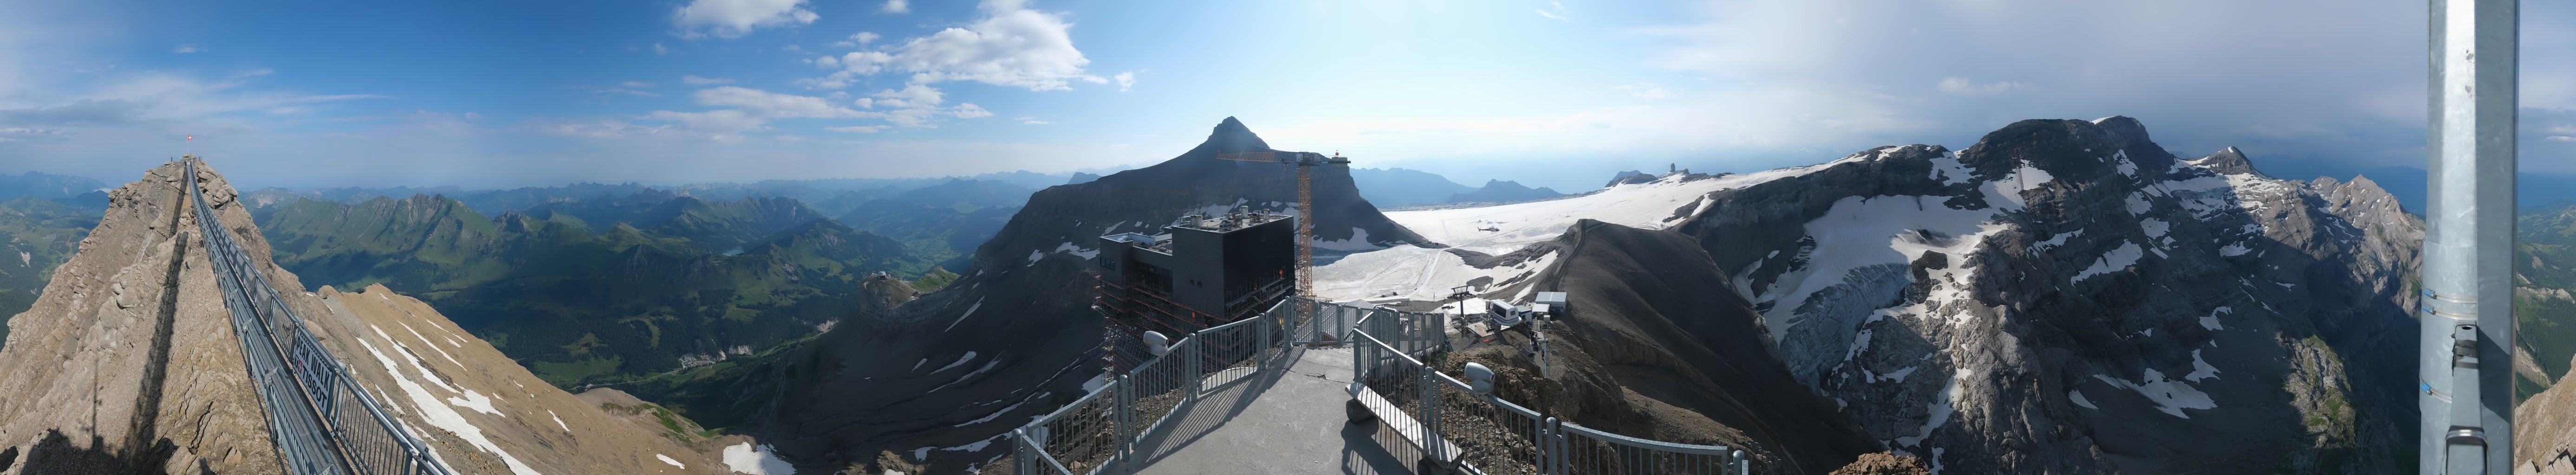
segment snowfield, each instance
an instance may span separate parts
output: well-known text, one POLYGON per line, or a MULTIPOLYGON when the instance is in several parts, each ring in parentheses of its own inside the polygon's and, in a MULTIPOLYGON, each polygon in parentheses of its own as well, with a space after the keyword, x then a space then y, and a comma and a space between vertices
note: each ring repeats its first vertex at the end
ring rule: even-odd
POLYGON ((1669 175, 1652 182, 1620 185, 1566 198, 1482 207, 1385 212, 1389 218, 1432 241, 1472 251, 1497 255, 1511 252, 1525 245, 1558 237, 1579 219, 1592 219, 1645 229, 1660 229, 1702 211, 1707 202, 1703 198, 1711 192, 1742 187, 1818 169, 1821 165, 1684 181, 1682 175, 1669 175))
MULTIPOLYGON (((1385 212, 1388 218, 1434 242, 1489 255, 1501 255, 1560 236, 1578 220, 1591 219, 1645 229, 1662 229, 1706 210, 1708 194, 1794 176, 1871 155, 1866 152, 1823 164, 1697 179, 1671 174, 1651 182, 1616 185, 1584 194, 1555 199, 1479 207, 1385 212)), ((1412 245, 1375 248, 1356 238, 1348 242, 1318 242, 1318 249, 1359 251, 1316 268, 1316 294, 1331 301, 1445 300, 1449 289, 1479 278, 1492 278, 1495 283, 1508 282, 1548 267, 1558 256, 1552 253, 1520 265, 1478 269, 1445 250, 1412 245)))

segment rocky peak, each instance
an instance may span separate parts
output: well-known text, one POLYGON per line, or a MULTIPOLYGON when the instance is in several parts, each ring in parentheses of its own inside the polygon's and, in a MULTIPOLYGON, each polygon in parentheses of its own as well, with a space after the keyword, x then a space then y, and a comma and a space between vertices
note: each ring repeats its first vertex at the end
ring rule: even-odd
POLYGON ((2253 166, 2246 156, 2237 147, 2229 146, 2211 155, 2192 161, 2197 165, 2207 168, 2224 175, 2251 174, 2261 174, 2253 166))
POLYGON ((1209 151, 1213 153, 1234 153, 1269 150, 1269 146, 1246 126, 1234 117, 1229 116, 1215 126, 1208 139, 1192 151, 1209 151))
POLYGON ((1961 151, 1957 159, 1985 180, 2001 180, 2020 175, 2024 167, 2041 171, 2039 182, 2070 180, 2081 182, 2099 182, 2114 174, 2161 171, 2161 168, 2147 168, 2133 158, 2138 155, 2171 157, 2147 138, 2142 127, 2123 131, 2120 127, 2137 127, 2135 121, 2116 116, 2099 123, 2084 120, 2040 119, 2019 121, 1987 134, 1975 144, 1961 151))

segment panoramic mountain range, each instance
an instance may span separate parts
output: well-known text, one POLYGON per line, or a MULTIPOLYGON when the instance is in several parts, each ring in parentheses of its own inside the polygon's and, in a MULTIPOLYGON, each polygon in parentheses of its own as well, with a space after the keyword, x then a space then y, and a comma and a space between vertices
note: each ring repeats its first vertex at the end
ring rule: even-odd
MULTIPOLYGON (((76 254, 57 268, 42 298, 7 324, 15 330, 0 347, 0 388, 15 397, 0 398, 0 473, 275 473, 282 467, 225 306, 196 220, 180 178, 187 163, 166 164, 111 192, 110 204, 76 254)), ((353 294, 328 287, 304 293, 296 275, 268 261, 269 252, 245 205, 216 171, 199 166, 200 190, 263 277, 287 289, 279 297, 385 407, 389 417, 428 444, 427 449, 461 473, 558 474, 731 473, 714 441, 640 423, 546 384, 422 302, 375 286, 353 294)))
MULTIPOLYGON (((1499 181, 1475 189, 1412 170, 1316 169, 1318 295, 1412 310, 1443 310, 1450 287, 1474 286, 1476 300, 1516 301, 1542 289, 1573 294, 1543 376, 1516 335, 1462 348, 1444 367, 1476 361, 1499 370, 1498 396, 1596 428, 1640 437, 1746 448, 1761 471, 1824 473, 1875 451, 1915 456, 1933 470, 1967 473, 2390 473, 2412 465, 2415 250, 2425 225, 2371 178, 2288 180, 2266 175, 2234 147, 2191 158, 2164 150, 2134 118, 2016 121, 1961 149, 1924 145, 1876 147, 1820 164, 1748 173, 1619 173, 1602 188, 1570 196, 1499 181), (1371 182, 1415 182, 1411 206, 1375 202, 1371 182)), ((1079 396, 1099 374, 1104 323, 1086 306, 1097 235, 1157 229, 1183 215, 1294 207, 1296 175, 1280 166, 1215 159, 1217 153, 1277 150, 1230 117, 1200 145, 1159 164, 1100 176, 771 182, 722 186, 595 185, 387 196, 367 191, 245 193, 219 210, 256 225, 243 240, 273 250, 272 280, 311 291, 293 304, 332 323, 321 327, 350 355, 385 354, 383 387, 421 388, 426 400, 389 392, 386 397, 460 413, 489 444, 447 426, 442 453, 504 472, 536 446, 599 444, 601 454, 665 454, 675 462, 600 467, 715 469, 717 450, 765 453, 803 473, 978 470, 1009 452, 1008 430, 1079 396), (530 411, 557 413, 569 442, 540 435, 530 411), (438 402, 470 392, 502 401, 490 411, 438 402), (593 435, 573 426, 624 429, 644 437, 593 435)), ((175 218, 164 207, 174 164, 89 206, 76 185, 0 203, 0 250, 19 253, 15 268, 0 261, 1 314, 13 314, 0 359, 67 358, 141 368, 160 360, 102 343, 158 328, 221 325, 184 312, 157 327, 84 324, 149 320, 150 306, 102 305, 137 289, 196 296, 198 267, 178 266, 179 281, 118 269, 171 256, 167 229, 135 224, 175 218)), ((2542 408, 2576 405, 2556 386, 2576 354, 2576 202, 2528 208, 2520 220, 2518 393, 2542 408)), ((130 451, 137 432, 62 428, 69 414, 25 406, 19 419, 0 419, 1 444, 57 429, 53 450, 130 451)), ((2542 466, 2576 466, 2558 452, 2572 423, 2526 414, 2521 458, 2542 466)), ((180 338, 176 371, 240 375, 213 340, 180 338)), ((42 392, 108 373, 0 369, 0 384, 42 392)), ((239 440, 170 440, 173 467, 239 440)), ((90 389, 94 406, 144 407, 125 392, 90 389)), ((253 423, 170 408, 174 416, 253 428, 253 423)))

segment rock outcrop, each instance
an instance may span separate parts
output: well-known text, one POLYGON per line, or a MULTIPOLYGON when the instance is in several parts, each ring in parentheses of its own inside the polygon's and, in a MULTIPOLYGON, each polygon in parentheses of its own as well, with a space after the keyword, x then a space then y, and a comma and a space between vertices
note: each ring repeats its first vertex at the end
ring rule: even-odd
MULTIPOLYGON (((149 170, 142 179, 111 191, 106 216, 62 267, 31 309, 8 320, 12 331, 0 349, 0 474, 113 473, 276 473, 282 470, 224 303, 185 191, 181 162, 149 170)), ((421 302, 374 286, 361 293, 305 292, 299 280, 270 261, 267 244, 224 178, 199 164, 200 188, 222 224, 316 336, 405 429, 423 438, 444 461, 461 473, 566 474, 725 473, 714 459, 618 419, 543 382, 421 302)))
MULTIPOLYGON (((1529 288, 1569 292, 1569 307, 1549 327, 1549 374, 1543 377, 1530 351, 1535 346, 1520 332, 1497 333, 1497 344, 1469 344, 1442 369, 1456 375, 1464 361, 1474 360, 1498 371, 1496 395, 1548 415, 1618 434, 1661 441, 1740 448, 1755 458, 1754 471, 1762 473, 1821 473, 1846 465, 1860 454, 1883 450, 1831 401, 1806 389, 1768 352, 1758 314, 1743 297, 1721 290, 1735 287, 1688 235, 1641 229, 1586 219, 1576 223, 1560 238, 1533 247, 1529 253, 1561 252, 1564 257, 1531 282, 1529 288)), ((1523 285, 1508 285, 1488 292, 1507 295, 1522 292, 1523 285)))
POLYGON ((2576 390, 2575 385, 2556 385, 2522 402, 2515 409, 2515 474, 2576 475, 2576 390))

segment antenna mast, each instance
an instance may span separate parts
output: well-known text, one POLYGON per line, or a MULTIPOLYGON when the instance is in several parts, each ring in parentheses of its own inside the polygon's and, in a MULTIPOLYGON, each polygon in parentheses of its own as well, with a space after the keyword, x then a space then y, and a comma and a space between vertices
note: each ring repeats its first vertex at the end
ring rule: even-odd
POLYGON ((2430 91, 2428 228, 2424 236, 2419 319, 2420 473, 2507 475, 2513 464, 2512 353, 2515 347, 2511 259, 2514 239, 2519 0, 2430 0, 2430 91))

